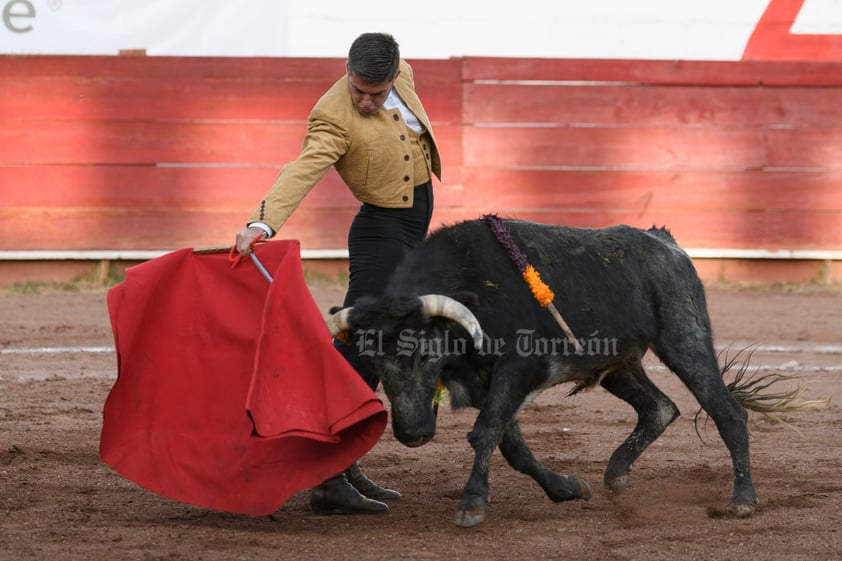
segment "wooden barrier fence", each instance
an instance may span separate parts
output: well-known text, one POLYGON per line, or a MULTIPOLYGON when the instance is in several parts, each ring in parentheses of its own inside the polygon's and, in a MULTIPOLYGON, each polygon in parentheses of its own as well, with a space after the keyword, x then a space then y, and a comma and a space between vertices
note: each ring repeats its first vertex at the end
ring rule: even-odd
MULTIPOLYGON (((665 225, 694 256, 702 276, 766 280, 842 279, 842 63, 637 61, 481 58, 412 61, 419 92, 433 122, 444 160, 443 180, 436 184, 435 226, 488 213, 591 228, 622 223, 643 227, 665 225)), ((309 108, 345 69, 343 59, 46 56, 0 56, 0 267, 21 259, 52 260, 62 255, 93 256, 110 252, 155 251, 229 244, 284 163, 298 155, 309 108)), ((282 236, 301 240, 303 250, 345 250, 348 227, 358 205, 333 171, 311 192, 282 231, 282 236)))

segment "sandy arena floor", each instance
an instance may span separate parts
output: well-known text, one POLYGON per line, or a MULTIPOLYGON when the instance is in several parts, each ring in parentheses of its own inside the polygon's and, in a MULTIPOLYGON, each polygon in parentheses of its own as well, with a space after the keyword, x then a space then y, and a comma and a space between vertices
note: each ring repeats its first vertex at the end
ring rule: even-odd
MULTIPOLYGON (((102 406, 116 375, 104 291, 73 293, 0 293, 0 557, 3 561, 84 559, 89 561, 172 560, 340 560, 425 559, 460 560, 563 559, 611 561, 735 560, 838 561, 842 556, 842 290, 830 288, 765 289, 709 288, 709 303, 718 348, 760 345, 752 365, 794 376, 808 384, 805 399, 834 397, 829 409, 785 416, 790 428, 754 415, 752 425, 754 479, 762 502, 752 518, 736 520, 723 512, 731 487, 730 460, 711 424, 699 441, 692 423, 697 404, 680 383, 654 359, 648 361, 651 378, 678 404, 683 414, 637 463, 628 489, 613 500, 602 490, 602 473, 611 452, 634 426, 633 410, 601 389, 566 398, 566 386, 545 393, 521 414, 521 426, 536 455, 554 469, 587 478, 596 492, 590 502, 551 503, 531 479, 512 470, 496 453, 490 477, 492 503, 486 522, 475 529, 457 529, 452 521, 473 457, 466 438, 476 412, 441 409, 437 438, 419 450, 401 447, 387 429, 378 445, 361 462, 369 477, 405 493, 386 516, 319 517, 309 514, 306 491, 297 494, 273 516, 255 518, 210 511, 163 499, 124 479, 100 461, 97 453, 102 406)), ((343 286, 315 283, 311 287, 322 310, 341 301, 343 286)))

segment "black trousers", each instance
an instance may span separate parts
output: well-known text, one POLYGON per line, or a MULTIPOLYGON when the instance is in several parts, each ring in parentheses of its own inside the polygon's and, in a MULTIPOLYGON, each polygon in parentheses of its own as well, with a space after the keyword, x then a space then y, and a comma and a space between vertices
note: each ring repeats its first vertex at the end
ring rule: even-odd
MULTIPOLYGON (((382 294, 389 278, 408 251, 420 244, 426 236, 431 220, 434 203, 431 180, 415 187, 413 208, 384 208, 364 203, 352 223, 348 236, 349 258, 349 283, 344 302, 344 307, 352 306, 360 296, 378 296, 382 294)), ((360 353, 356 343, 350 345, 335 340, 335 346, 372 389, 376 389, 379 380, 360 353)))

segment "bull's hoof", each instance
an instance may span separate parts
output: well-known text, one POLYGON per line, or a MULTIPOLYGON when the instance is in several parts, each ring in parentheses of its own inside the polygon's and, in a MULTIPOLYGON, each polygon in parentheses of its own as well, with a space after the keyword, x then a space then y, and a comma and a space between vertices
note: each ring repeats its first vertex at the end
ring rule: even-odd
POLYGON ((750 516, 754 513, 756 503, 752 503, 744 502, 740 503, 732 501, 726 505, 726 511, 738 518, 746 518, 750 516))
POLYGON ((455 523, 457 527, 470 528, 478 525, 484 521, 486 512, 480 509, 468 510, 464 510, 460 508, 456 513, 455 523))
POLYGON ((605 485, 610 494, 619 494, 623 492, 628 485, 629 477, 628 475, 624 475, 605 481, 605 485))
POLYGON ((588 482, 582 479, 576 478, 572 478, 578 483, 579 489, 579 498, 583 500, 590 500, 592 496, 592 490, 588 482))
POLYGON ((742 485, 736 484, 734 492, 726 504, 725 508, 728 513, 738 518, 745 518, 750 516, 755 512, 755 507, 758 503, 756 492, 750 484, 743 483, 742 485))
POLYGON ((544 488, 549 498, 554 502, 560 502, 577 499, 589 500, 592 496, 592 491, 590 486, 585 480, 572 476, 560 476, 553 481, 553 485, 544 488))
POLYGON ((467 528, 476 526, 484 521, 487 509, 487 501, 476 495, 468 495, 463 498, 456 512, 455 523, 457 527, 462 527, 467 528))

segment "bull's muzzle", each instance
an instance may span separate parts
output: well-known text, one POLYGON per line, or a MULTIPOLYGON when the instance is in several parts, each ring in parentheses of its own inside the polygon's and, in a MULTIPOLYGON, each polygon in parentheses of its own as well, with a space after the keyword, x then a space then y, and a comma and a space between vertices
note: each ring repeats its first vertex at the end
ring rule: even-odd
POLYGON ((392 416, 392 423, 393 433, 396 439, 405 446, 412 448, 416 448, 424 445, 432 440, 435 434, 436 426, 436 420, 434 416, 412 417, 410 421, 407 417, 401 417, 393 401, 392 416))

